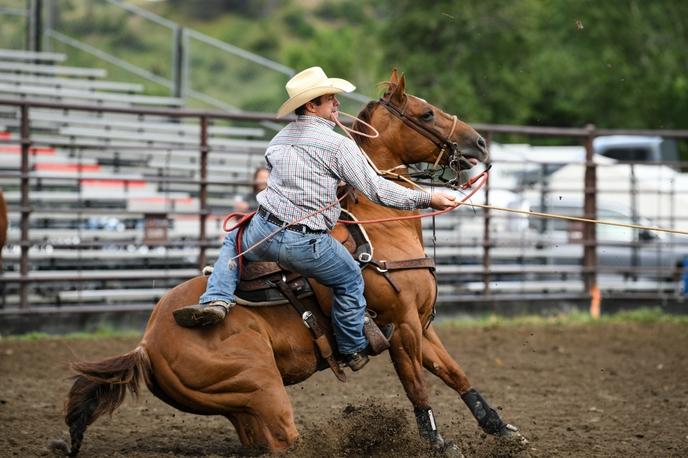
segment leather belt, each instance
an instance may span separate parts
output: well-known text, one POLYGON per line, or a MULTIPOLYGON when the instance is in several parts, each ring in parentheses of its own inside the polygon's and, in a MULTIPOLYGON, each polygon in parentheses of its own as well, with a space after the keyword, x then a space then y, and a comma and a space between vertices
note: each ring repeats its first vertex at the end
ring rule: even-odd
MULTIPOLYGON (((286 230, 297 232, 304 234, 323 234, 329 232, 326 230, 320 230, 312 229, 306 225, 300 224, 294 224, 285 227, 286 230)), ((263 217, 269 222, 276 225, 280 226, 284 226, 286 224, 284 222, 261 206, 259 206, 257 212, 257 213, 263 217)))

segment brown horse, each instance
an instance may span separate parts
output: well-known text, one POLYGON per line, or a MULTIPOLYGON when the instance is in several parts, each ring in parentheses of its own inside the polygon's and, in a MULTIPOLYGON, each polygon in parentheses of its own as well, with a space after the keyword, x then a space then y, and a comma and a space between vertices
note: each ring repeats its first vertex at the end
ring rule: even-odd
MULTIPOLYGON (((244 446, 263 447, 272 452, 289 449, 297 437, 292 407, 284 385, 302 382, 318 370, 326 367, 299 315, 288 305, 254 308, 237 306, 222 324, 202 329, 186 329, 175 324, 172 312, 179 307, 196 302, 206 288, 206 278, 196 277, 174 288, 161 299, 153 311, 139 346, 131 352, 96 363, 77 363, 72 366, 78 372, 68 397, 66 421, 70 428, 73 455, 78 452, 87 426, 103 413, 111 413, 122 401, 127 389, 136 393, 141 376, 156 397, 181 410, 197 414, 223 415, 232 422, 244 446)), ((459 449, 441 439, 431 410, 428 391, 424 377, 424 367, 457 391, 485 431, 496 436, 520 436, 513 427, 503 422, 477 391, 472 388, 464 372, 444 348, 430 322, 436 298, 436 282, 432 269, 425 263, 414 268, 393 271, 384 276, 372 267, 364 270, 368 307, 376 312, 378 323, 394 323, 395 331, 391 339, 390 357, 414 409, 421 435, 438 451, 455 454, 459 449)), ((390 169, 403 164, 434 162, 441 154, 440 163, 466 167, 488 158, 485 142, 474 129, 423 100, 405 93, 405 78, 394 71, 381 101, 370 102, 360 116, 381 132, 379 137, 361 143, 378 169, 390 169)), ((391 262, 425 258, 420 222, 416 219, 367 226, 376 257, 391 262)), ((355 202, 349 202, 348 209, 361 220, 406 215, 413 213, 378 206, 359 195, 355 202)), ((328 292, 315 288, 325 314, 329 314, 328 292)))

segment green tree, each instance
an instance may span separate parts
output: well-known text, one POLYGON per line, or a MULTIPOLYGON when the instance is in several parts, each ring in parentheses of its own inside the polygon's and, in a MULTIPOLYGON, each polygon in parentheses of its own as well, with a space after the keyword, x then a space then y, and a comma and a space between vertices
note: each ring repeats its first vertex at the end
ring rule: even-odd
POLYGON ((386 14, 380 42, 384 44, 384 61, 390 66, 395 66, 409 75, 411 90, 470 121, 480 121, 521 123, 530 117, 530 103, 537 94, 537 89, 532 78, 533 70, 529 57, 532 53, 534 24, 531 12, 537 2, 532 1, 506 2, 499 0, 418 2, 411 0, 381 0, 380 14, 386 14))
POLYGON ((379 0, 377 14, 381 16, 380 43, 384 43, 383 61, 408 73, 411 89, 469 120, 498 123, 576 126, 593 123, 601 127, 679 128, 688 126, 688 54, 684 45, 688 40, 688 2, 665 0, 613 0, 602 2, 594 0, 478 0, 419 2, 408 0, 379 0))
POLYGON ((534 66, 538 69, 537 78, 540 94, 534 105, 538 114, 550 125, 581 125, 591 122, 601 127, 651 128, 688 127, 688 95, 687 86, 688 56, 686 52, 688 3, 665 0, 648 1, 636 0, 617 0, 608 2, 547 0, 537 12, 539 51, 532 56, 534 66))

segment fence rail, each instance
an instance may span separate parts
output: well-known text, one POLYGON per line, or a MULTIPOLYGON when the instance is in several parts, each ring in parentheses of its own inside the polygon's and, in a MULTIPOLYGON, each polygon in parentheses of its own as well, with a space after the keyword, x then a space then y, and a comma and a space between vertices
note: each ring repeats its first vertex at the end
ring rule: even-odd
MULTIPOLYGON (((18 145, 18 169, 0 171, 1 185, 16 190, 9 201, 10 214, 18 216, 18 227, 11 230, 10 247, 5 249, 5 263, 10 267, 0 279, 7 292, 16 291, 16 306, 27 310, 33 305, 120 299, 147 303, 180 279, 203 267, 216 254, 226 207, 218 204, 229 191, 247 188, 251 170, 262 156, 260 147, 248 151, 231 146, 214 145, 210 126, 226 123, 241 124, 242 132, 263 132, 260 122, 284 123, 268 113, 229 113, 187 109, 95 106, 72 103, 0 99, 0 107, 16 108, 19 136, 0 140, 0 149, 5 145, 18 145), (184 123, 185 145, 150 145, 148 154, 169 155, 171 150, 187 151, 181 160, 190 160, 192 175, 171 175, 172 166, 159 168, 142 179, 141 174, 89 171, 86 166, 98 168, 98 161, 87 161, 87 151, 100 148, 115 155, 128 150, 141 151, 141 145, 96 144, 77 136, 71 141, 44 141, 31 125, 31 112, 53 110, 63 114, 92 115, 102 120, 115 115, 128 115, 145 125, 146 119, 184 123), (82 227, 53 228, 86 218, 117 215, 123 222, 138 225, 130 232, 82 227), (75 161, 66 172, 43 172, 36 168, 38 157, 57 147, 75 161), (158 240, 146 240, 141 231, 141 220, 178 218, 176 232, 158 240), (149 202, 142 207, 103 207, 104 202, 126 200, 128 205, 138 199, 170 199, 159 207, 149 202), (213 168, 220 161, 235 164, 243 173, 212 178, 213 168), (117 191, 94 189, 90 195, 83 189, 94 181, 116 183, 117 191), (186 186, 192 197, 183 198, 169 190, 174 186, 186 186), (153 197, 147 197, 141 181, 158 189, 153 197), (51 186, 74 187, 59 195, 51 186), (117 287, 130 292, 112 293, 117 287), (45 187, 49 194, 38 194, 45 187), (42 201, 31 196, 44 196, 42 201)), ((688 245, 677 239, 657 240, 651 253, 642 252, 647 245, 642 239, 622 242, 599 240, 594 225, 586 223, 566 230, 566 240, 552 239, 552 232, 538 229, 507 234, 501 229, 505 216, 488 209, 477 215, 464 210, 452 219, 438 220, 435 232, 425 229, 427 253, 437 255, 441 303, 480 302, 498 303, 519 297, 524 300, 564 297, 587 298, 602 277, 617 289, 609 295, 665 298, 680 296, 680 282, 686 270, 677 265, 643 265, 644 256, 668 257, 688 245), (615 265, 599 265, 598 255, 616 248, 624 248, 631 256, 615 265), (657 279, 649 281, 643 276, 651 272, 657 279)), ((480 124, 475 126, 492 143, 496 135, 511 134, 570 138, 582 143, 586 155, 577 165, 583 171, 570 182, 550 183, 539 181, 528 190, 543 201, 543 195, 574 191, 582 195, 584 217, 594 219, 598 214, 597 198, 609 183, 599 183, 596 176, 612 165, 598 163, 594 156, 593 139, 600 134, 643 134, 688 139, 688 131, 598 130, 591 126, 571 129, 480 124)), ((493 178, 487 185, 482 201, 487 204, 508 186, 493 178)), ((673 225, 686 221, 685 215, 658 215, 673 225)), ((674 197, 688 189, 658 191, 674 197)), ((629 193, 616 188, 604 192, 629 193)), ((536 169, 543 164, 528 164, 536 169)))

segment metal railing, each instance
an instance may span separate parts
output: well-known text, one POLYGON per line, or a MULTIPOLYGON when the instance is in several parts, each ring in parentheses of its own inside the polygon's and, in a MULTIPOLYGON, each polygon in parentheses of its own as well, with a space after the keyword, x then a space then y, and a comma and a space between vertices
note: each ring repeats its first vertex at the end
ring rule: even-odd
MULTIPOLYGON (((174 211, 165 213, 198 215, 199 221, 199 237, 195 244, 198 248, 198 265, 202 268, 206 263, 206 250, 209 245, 206 235, 206 221, 210 213, 207 203, 209 185, 217 185, 238 184, 232 180, 222 181, 213 181, 208 179, 208 155, 211 150, 208 143, 208 128, 211 121, 225 120, 234 121, 276 121, 274 115, 256 113, 238 114, 178 109, 107 108, 100 106, 54 103, 39 101, 0 100, 0 106, 17 106, 20 113, 20 132, 21 160, 18 173, 6 173, 2 176, 19 178, 20 204, 18 208, 10 208, 10 211, 17 211, 20 215, 20 228, 21 236, 19 242, 21 253, 19 265, 19 276, 11 281, 20 282, 20 308, 28 307, 27 285, 35 281, 29 273, 29 249, 32 245, 30 240, 29 219, 34 210, 30 193, 30 181, 37 178, 31 173, 29 162, 31 149, 40 144, 32 139, 30 128, 30 110, 36 108, 58 109, 64 112, 71 110, 86 112, 133 114, 139 116, 167 117, 177 119, 194 119, 200 127, 198 145, 192 149, 198 152, 200 180, 183 179, 171 177, 147 178, 147 180, 163 183, 184 183, 197 185, 200 208, 197 212, 174 211)), ((65 143, 51 143, 50 146, 69 148, 103 148, 98 144, 76 144, 64 141, 65 143)), ((90 209, 91 213, 113 214, 118 212, 112 209, 90 209)), ((67 180, 74 180, 74 177, 48 176, 43 175, 40 179, 67 180)), ((73 214, 75 209, 51 209, 53 213, 73 214)), ((81 281, 90 279, 88 275, 79 274, 68 278, 81 281)), ((113 144, 108 146, 113 149, 125 150, 131 146, 113 144)), ((135 181, 141 178, 112 177, 113 180, 135 181)), ((97 178, 86 174, 79 174, 79 179, 97 178)), ((142 211, 134 212, 120 210, 119 213, 140 214, 142 211)), ((16 144, 17 141, 0 141, 0 144, 16 144)), ((156 147, 161 150, 169 150, 171 147, 156 147)), ((7 283, 7 278, 2 278, 3 282, 7 283)), ((149 146, 148 149, 157 149, 149 146)))
MULTIPOLYGON (((21 158, 19 170, 0 173, 0 178, 18 178, 19 206, 10 206, 10 212, 19 215, 19 239, 15 243, 20 249, 17 275, 0 276, 0 283, 18 287, 20 308, 30 308, 29 286, 53 282, 65 283, 153 279, 168 280, 188 277, 190 269, 164 269, 146 273, 112 270, 108 272, 89 272, 88 268, 80 266, 76 272, 44 272, 30 268, 32 260, 31 248, 38 244, 31 235, 30 218, 40 212, 72 217, 76 214, 119 215, 141 218, 143 211, 122 208, 82 207, 76 209, 71 207, 57 208, 32 198, 32 188, 42 181, 74 181, 75 177, 31 171, 31 162, 37 147, 52 146, 76 153, 76 161, 81 159, 79 151, 90 148, 104 148, 119 152, 140 148, 127 145, 89 143, 66 138, 61 142, 42 143, 32 131, 30 122, 32 110, 56 110, 61 113, 79 112, 96 113, 100 116, 133 115, 145 125, 145 120, 161 118, 192 121, 200 128, 196 145, 182 147, 151 144, 145 148, 151 152, 184 149, 197 157, 197 177, 180 177, 172 175, 148 176, 146 180, 162 187, 174 184, 191 186, 198 201, 198 209, 167 209, 160 212, 165 218, 171 215, 197 217, 197 236, 183 239, 160 241, 123 240, 124 244, 138 243, 150 247, 183 247, 180 256, 194 256, 196 268, 204 267, 208 259, 208 250, 218 247, 218 241, 210 238, 207 231, 209 217, 220 218, 224 215, 211 208, 209 187, 220 187, 225 190, 215 193, 223 196, 229 186, 248 186, 247 177, 252 169, 248 165, 242 178, 209 179, 209 154, 238 154, 212 145, 208 133, 210 124, 224 121, 256 123, 263 122, 285 122, 265 113, 224 113, 186 109, 122 108, 25 100, 0 100, 0 106, 17 107, 19 114, 19 139, 2 140, 2 144, 20 144, 21 158)), ((440 266, 440 286, 455 288, 458 279, 478 275, 483 287, 471 290, 466 287, 441 292, 440 301, 444 303, 469 302, 499 302, 518 298, 522 300, 568 298, 586 298, 597 283, 599 275, 611 273, 629 276, 643 274, 643 266, 625 266, 600 268, 596 258, 599 248, 606 245, 597 242, 594 224, 584 223, 582 237, 572 243, 583 247, 583 266, 558 266, 548 260, 552 253, 546 254, 534 249, 530 255, 503 252, 513 249, 492 231, 503 215, 487 208, 482 215, 482 226, 479 239, 463 239, 455 235, 463 230, 460 224, 474 223, 477 218, 466 221, 465 216, 451 220, 449 235, 438 243, 438 250, 447 249, 449 254, 442 254, 445 266, 440 266), (543 291, 513 291, 505 294, 493 290, 494 283, 505 276, 532 277, 543 274, 564 279, 579 275, 584 277, 584 287, 578 291, 546 295, 546 285, 543 291), (502 263, 507 258, 511 260, 509 264, 502 263)), ((591 126, 581 129, 546 128, 481 124, 474 126, 492 142, 496 135, 505 133, 534 136, 567 137, 584 144, 586 161, 581 162, 584 183, 571 189, 583 194, 584 208, 583 216, 593 219, 597 216, 597 198, 600 184, 595 176, 603 165, 593 160, 592 139, 599 134, 626 134, 661 135, 688 140, 688 131, 654 131, 596 130, 591 126)), ((132 185, 142 178, 118 174, 104 176, 85 171, 79 166, 77 180, 119 180, 132 185)), ((92 240, 80 246, 70 246, 75 250, 103 249, 119 242, 92 240)), ((503 183, 488 183, 484 203, 490 204, 494 193, 498 192, 503 183)), ((563 187, 556 188, 551 184, 532 191, 549 194, 566 191, 563 187)), ((673 227, 686 223, 670 214, 665 222, 673 227)), ((553 245, 545 231, 534 245, 553 245)), ((661 297, 663 293, 646 292, 644 297, 661 297)), ((60 249, 60 242, 53 241, 50 248, 60 249)), ((671 271, 667 275, 683 274, 684 271, 671 271)), ((638 246, 639 241, 619 245, 638 246)))

